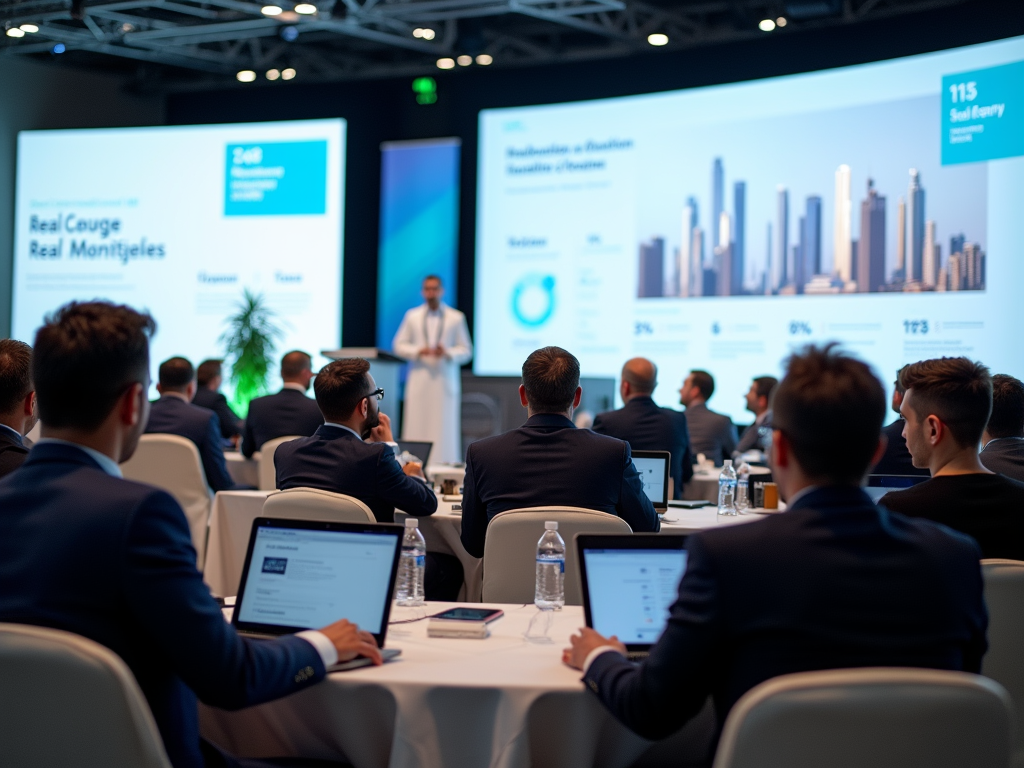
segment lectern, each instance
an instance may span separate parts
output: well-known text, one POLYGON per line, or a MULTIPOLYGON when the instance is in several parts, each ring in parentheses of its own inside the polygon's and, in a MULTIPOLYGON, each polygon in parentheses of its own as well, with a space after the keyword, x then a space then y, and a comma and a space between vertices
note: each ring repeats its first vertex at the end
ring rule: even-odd
POLYGON ((400 382, 400 374, 405 361, 389 352, 375 348, 351 347, 334 350, 323 350, 320 354, 332 360, 355 357, 360 357, 369 361, 371 368, 370 372, 379 387, 385 389, 385 398, 379 403, 380 411, 388 415, 391 420, 392 431, 396 440, 401 437, 400 382))

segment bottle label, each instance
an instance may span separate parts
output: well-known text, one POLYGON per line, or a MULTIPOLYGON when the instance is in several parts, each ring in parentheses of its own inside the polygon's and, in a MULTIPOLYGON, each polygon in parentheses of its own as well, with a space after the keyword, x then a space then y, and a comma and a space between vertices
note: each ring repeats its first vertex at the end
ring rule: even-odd
POLYGON ((543 565, 558 564, 560 568, 560 572, 564 574, 565 568, 565 563, 564 559, 556 560, 549 559, 545 558, 537 557, 536 562, 543 565))
POLYGON ((425 567, 425 555, 416 555, 415 558, 415 562, 417 567, 425 567))

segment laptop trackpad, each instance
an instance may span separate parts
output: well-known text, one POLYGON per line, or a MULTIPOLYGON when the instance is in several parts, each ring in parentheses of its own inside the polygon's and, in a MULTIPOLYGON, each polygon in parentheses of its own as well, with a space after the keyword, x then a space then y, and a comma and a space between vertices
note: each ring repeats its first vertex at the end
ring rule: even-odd
MULTIPOLYGON (((372 660, 366 657, 358 657, 346 662, 341 662, 333 665, 327 669, 327 673, 339 672, 351 670, 372 665, 372 660)), ((383 659, 385 663, 394 659, 401 654, 401 650, 394 648, 386 648, 381 651, 383 659)))

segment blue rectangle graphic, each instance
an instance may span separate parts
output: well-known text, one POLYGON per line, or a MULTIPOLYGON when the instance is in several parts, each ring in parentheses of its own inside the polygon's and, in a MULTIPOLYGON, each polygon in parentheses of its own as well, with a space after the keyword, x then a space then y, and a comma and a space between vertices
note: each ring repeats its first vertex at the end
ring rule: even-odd
POLYGON ((323 215, 326 209, 327 157, 327 140, 288 142, 267 142, 244 144, 228 144, 226 150, 225 200, 224 216, 305 215, 323 215))
POLYGON ((1016 62, 1005 65, 944 76, 942 82, 942 165, 992 160, 1024 155, 1024 62, 1016 62))

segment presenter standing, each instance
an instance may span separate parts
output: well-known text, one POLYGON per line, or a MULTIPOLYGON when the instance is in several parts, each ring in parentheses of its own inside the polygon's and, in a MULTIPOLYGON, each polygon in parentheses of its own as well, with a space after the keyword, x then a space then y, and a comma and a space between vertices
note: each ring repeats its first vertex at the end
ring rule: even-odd
POLYGON ((443 304, 444 287, 438 275, 424 277, 421 290, 425 303, 407 311, 393 341, 393 350, 396 355, 411 362, 406 387, 402 434, 403 439, 433 442, 432 457, 443 463, 461 462, 461 389, 460 366, 472 359, 472 346, 464 313, 443 304))

